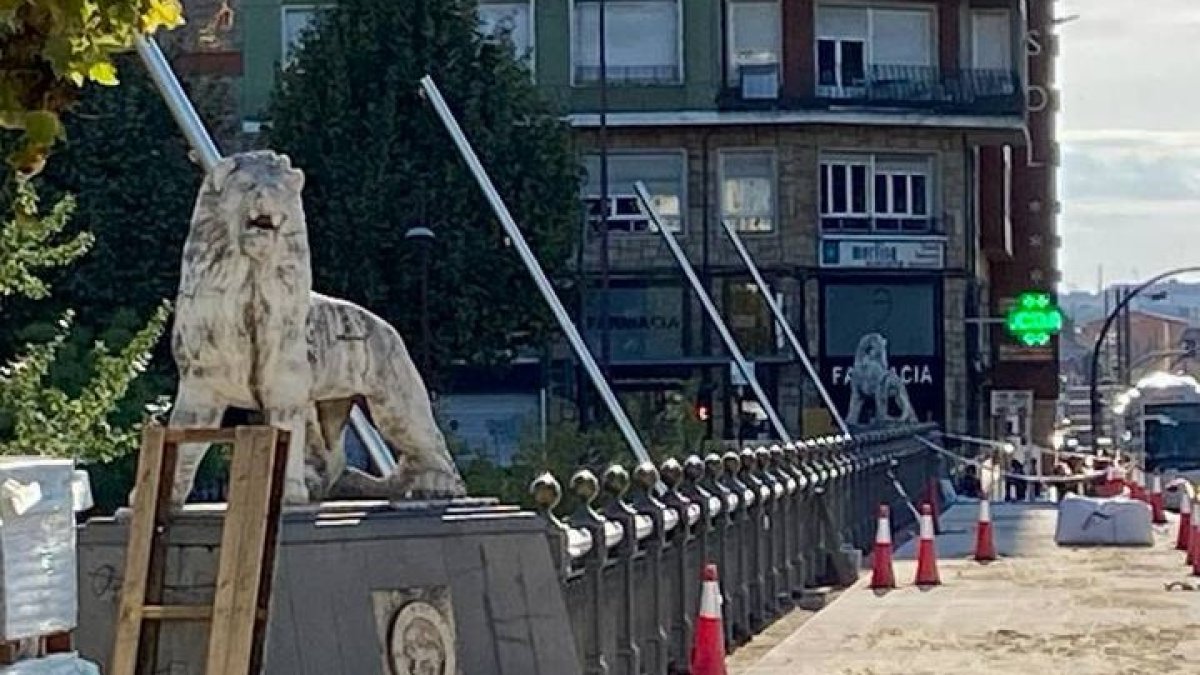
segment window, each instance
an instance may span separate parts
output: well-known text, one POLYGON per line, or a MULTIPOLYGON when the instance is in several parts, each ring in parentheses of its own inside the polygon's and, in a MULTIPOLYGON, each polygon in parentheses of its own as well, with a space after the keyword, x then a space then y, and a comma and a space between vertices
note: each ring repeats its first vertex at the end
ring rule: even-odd
POLYGON ((733 1, 729 3, 728 35, 728 80, 731 85, 740 85, 743 67, 753 67, 774 66, 777 79, 780 60, 780 12, 778 2, 733 1))
POLYGON ((739 232, 770 232, 775 228, 776 196, 775 159, 771 152, 759 152, 723 151, 719 154, 721 182, 720 196, 722 218, 739 232))
MULTIPOLYGON (((726 280, 723 312, 734 338, 748 356, 764 356, 778 353, 782 346, 775 336, 775 323, 772 312, 753 280, 726 280)), ((782 296, 776 293, 776 299, 782 307, 782 296)))
POLYGON ((824 96, 855 96, 863 94, 868 85, 884 85, 930 79, 933 74, 933 16, 931 10, 883 9, 852 7, 823 6, 818 9, 817 26, 817 82, 824 96))
POLYGON ((820 168, 819 198, 822 226, 825 231, 856 232, 882 232, 902 234, 929 233, 932 229, 931 206, 932 188, 930 160, 926 157, 871 155, 855 156, 824 156, 820 168))
MULTIPOLYGON (((605 4, 606 71, 608 82, 642 84, 673 84, 681 82, 679 5, 677 0, 608 0, 605 4)), ((573 77, 576 84, 598 82, 600 77, 599 17, 600 3, 593 0, 577 0, 574 4, 574 27, 572 38, 573 77)))
POLYGON ((532 13, 529 2, 509 2, 503 3, 481 2, 478 9, 479 29, 480 33, 491 38, 506 36, 512 44, 516 58, 521 61, 527 59, 532 63, 533 39, 532 13))
POLYGON ((976 69, 1010 71, 1012 67, 1011 50, 1011 27, 1009 13, 1005 10, 974 10, 972 14, 972 64, 976 69))
POLYGON ((281 20, 282 34, 282 42, 281 63, 286 67, 290 62, 304 32, 312 26, 317 16, 324 7, 313 5, 304 6, 283 6, 281 20))
MULTIPOLYGON (((666 227, 673 232, 681 232, 683 228, 682 208, 684 203, 685 157, 684 152, 648 152, 628 153, 609 153, 608 161, 609 191, 609 213, 608 226, 610 231, 650 232, 650 220, 643 214, 633 186, 635 182, 642 181, 650 194, 653 206, 666 227)), ((587 176, 584 186, 584 195, 588 202, 589 214, 594 226, 599 227, 601 185, 600 180, 600 157, 591 154, 583 160, 587 176)))

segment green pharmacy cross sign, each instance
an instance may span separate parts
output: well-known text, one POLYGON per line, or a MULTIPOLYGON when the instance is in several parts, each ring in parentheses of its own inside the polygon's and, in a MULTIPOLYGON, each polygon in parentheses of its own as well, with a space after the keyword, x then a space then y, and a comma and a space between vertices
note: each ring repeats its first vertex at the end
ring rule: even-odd
POLYGON ((1063 323, 1063 317, 1049 293, 1033 291, 1020 294, 1006 318, 1006 326, 1010 334, 1023 344, 1029 346, 1043 346, 1049 343, 1052 337, 1061 331, 1063 323))

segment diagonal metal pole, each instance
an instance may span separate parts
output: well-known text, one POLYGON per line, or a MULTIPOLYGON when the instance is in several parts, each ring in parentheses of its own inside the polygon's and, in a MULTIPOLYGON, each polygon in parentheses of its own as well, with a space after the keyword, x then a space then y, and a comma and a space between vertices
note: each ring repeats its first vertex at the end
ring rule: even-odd
POLYGON ((777 324, 784 333, 794 353, 800 360, 842 434, 851 437, 847 423, 837 408, 817 371, 787 319, 782 309, 735 229, 724 219, 720 219, 727 234, 749 271, 775 318, 777 324))
POLYGON ((739 370, 748 383, 766 414, 779 439, 786 443, 792 442, 792 438, 785 428, 774 407, 761 387, 754 372, 710 297, 674 236, 662 223, 652 204, 644 183, 638 181, 633 185, 643 208, 650 218, 653 225, 663 237, 667 245, 721 337, 739 370))
MULTIPOLYGON (((197 161, 206 173, 212 170, 222 158, 219 150, 203 123, 157 43, 152 37, 139 34, 135 36, 136 50, 155 85, 196 156, 197 161)), ((393 472, 396 466, 395 458, 361 411, 353 405, 349 423, 365 446, 377 469, 385 476, 393 472)))
POLYGON ((640 463, 651 461, 649 454, 604 376, 598 365, 537 259, 458 123, 431 77, 427 75, 420 80, 420 85, 474 176, 497 217, 571 345, 577 357, 583 365, 630 448, 640 463))

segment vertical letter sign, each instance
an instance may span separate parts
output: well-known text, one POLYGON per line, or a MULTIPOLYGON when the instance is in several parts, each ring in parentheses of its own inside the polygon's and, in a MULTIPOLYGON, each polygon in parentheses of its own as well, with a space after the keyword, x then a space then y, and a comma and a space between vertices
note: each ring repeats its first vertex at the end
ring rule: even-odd
POLYGON ((1020 294, 1006 318, 1006 326, 1010 334, 1023 344, 1029 346, 1043 346, 1049 343, 1052 337, 1061 331, 1063 321, 1062 314, 1055 304, 1050 293, 1032 291, 1020 294))

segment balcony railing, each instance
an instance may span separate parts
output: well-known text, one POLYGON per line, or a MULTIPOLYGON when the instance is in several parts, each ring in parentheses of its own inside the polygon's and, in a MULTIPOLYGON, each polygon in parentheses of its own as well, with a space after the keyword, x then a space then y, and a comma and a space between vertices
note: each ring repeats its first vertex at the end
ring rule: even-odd
POLYGON ((943 70, 935 66, 874 65, 868 67, 862 80, 829 84, 834 78, 831 73, 818 74, 815 91, 806 96, 789 96, 785 93, 777 100, 766 101, 749 99, 743 96, 739 87, 729 87, 720 94, 719 104, 722 108, 735 110, 788 109, 804 109, 852 106, 898 108, 962 114, 1019 114, 1024 103, 1018 76, 1014 71, 994 69, 965 69, 943 70))

